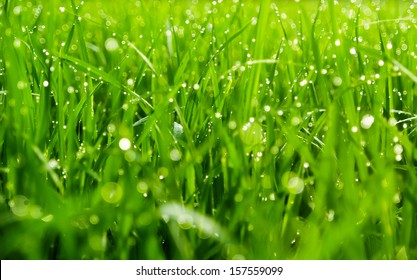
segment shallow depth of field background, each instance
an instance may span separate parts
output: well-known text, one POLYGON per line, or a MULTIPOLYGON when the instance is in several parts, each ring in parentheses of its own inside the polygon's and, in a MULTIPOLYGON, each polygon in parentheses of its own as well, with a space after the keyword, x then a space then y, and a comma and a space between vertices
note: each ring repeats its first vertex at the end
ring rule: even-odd
POLYGON ((417 88, 417 1, 350 0, 272 1, 217 0, 163 1, 48 1, 3 0, 0 7, 0 259, 417 259, 417 117, 415 113, 417 88))

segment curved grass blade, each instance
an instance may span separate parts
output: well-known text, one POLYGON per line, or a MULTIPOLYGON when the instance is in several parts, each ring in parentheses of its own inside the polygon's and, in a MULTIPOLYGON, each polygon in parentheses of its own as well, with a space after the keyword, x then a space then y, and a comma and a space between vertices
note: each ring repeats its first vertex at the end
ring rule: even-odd
POLYGON ((226 242, 230 239, 225 229, 220 225, 213 219, 195 211, 188 209, 181 205, 177 203, 170 203, 160 207, 160 214, 162 218, 166 223, 172 221, 178 223, 178 226, 185 228, 190 226, 195 228, 203 233, 204 235, 218 239, 223 242, 226 242))
POLYGON ((61 194, 64 194, 65 191, 63 186, 58 176, 50 166, 47 160, 38 147, 34 146, 32 148, 33 151, 41 162, 43 163, 44 167, 54 183, 57 188, 61 194))
POLYGON ((141 96, 124 85, 117 79, 108 73, 100 70, 94 66, 84 61, 74 57, 64 54, 58 56, 63 59, 69 63, 76 68, 80 68, 86 73, 88 73, 95 77, 95 78, 100 79, 119 89, 121 89, 133 95, 141 100, 147 107, 152 109, 152 105, 144 99, 141 96))
POLYGON ((128 41, 128 46, 130 47, 137 52, 137 53, 144 61, 152 71, 155 75, 158 75, 157 70, 156 72, 155 68, 152 63, 146 56, 146 55, 141 52, 133 43, 129 42, 128 41))

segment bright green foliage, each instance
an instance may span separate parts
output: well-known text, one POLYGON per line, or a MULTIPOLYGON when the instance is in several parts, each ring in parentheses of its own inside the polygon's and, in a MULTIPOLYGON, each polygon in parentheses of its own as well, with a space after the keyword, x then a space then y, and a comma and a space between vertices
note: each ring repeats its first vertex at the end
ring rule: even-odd
POLYGON ((417 4, 410 1, 251 1, 237 0, 197 1, 52 1, 4 0, 0 6, 0 259, 343 259, 417 259, 417 117, 415 113, 417 88, 417 4))

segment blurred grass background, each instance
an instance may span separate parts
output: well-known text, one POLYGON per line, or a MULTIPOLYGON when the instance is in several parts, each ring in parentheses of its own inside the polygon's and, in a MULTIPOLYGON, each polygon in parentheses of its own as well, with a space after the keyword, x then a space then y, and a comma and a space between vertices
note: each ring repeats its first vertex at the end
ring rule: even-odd
POLYGON ((416 5, 413 1, 245 1, 241 0, 205 1, 48 1, 4 0, 0 7, 0 259, 417 259, 417 237, 416 116, 414 111, 417 78, 416 5))

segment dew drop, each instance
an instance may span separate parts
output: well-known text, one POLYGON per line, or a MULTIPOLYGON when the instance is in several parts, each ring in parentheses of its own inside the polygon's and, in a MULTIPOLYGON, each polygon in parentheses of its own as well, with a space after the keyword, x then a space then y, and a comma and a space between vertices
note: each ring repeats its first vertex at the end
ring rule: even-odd
POLYGON ((120 138, 119 145, 120 149, 124 150, 125 151, 129 150, 131 146, 131 144, 130 140, 126 138, 122 138, 121 140, 120 138))
POLYGON ((54 169, 58 168, 59 167, 59 163, 56 161, 58 160, 52 159, 50 161, 49 159, 48 166, 49 168, 54 169))
POLYGON ((307 85, 308 83, 309 82, 305 79, 303 80, 298 84, 302 87, 303 87, 307 85))
POLYGON ((147 183, 143 181, 141 181, 137 184, 136 188, 138 192, 143 194, 146 193, 147 193, 149 188, 147 183))
POLYGON ((124 155, 125 160, 128 162, 134 162, 137 157, 136 152, 133 150, 127 150, 124 155))
POLYGON ((26 82, 22 81, 18 81, 17 86, 18 89, 21 90, 25 89, 27 85, 26 82))
POLYGON ((16 48, 20 48, 21 44, 21 43, 20 39, 18 39, 16 38, 13 42, 13 46, 16 48))
POLYGON ((92 225, 94 225, 98 224, 100 220, 98 216, 95 214, 94 214, 90 216, 89 220, 92 225))
POLYGON ((364 129, 368 129, 373 125, 374 121, 374 117, 371 115, 368 114, 364 115, 361 121, 361 127, 364 129))
POLYGON ((301 119, 299 117, 295 116, 291 119, 291 125, 296 126, 297 126, 301 123, 301 119))
POLYGON ((105 42, 105 48, 110 52, 116 51, 119 47, 118 41, 114 38, 108 38, 105 42))
POLYGON ((233 130, 236 129, 237 125, 235 121, 229 121, 228 125, 229 129, 233 130))
POLYGON ((13 8, 13 13, 17 16, 21 14, 22 8, 20 5, 13 8))
POLYGON ((174 149, 170 151, 170 157, 172 161, 179 161, 181 158, 181 154, 179 150, 178 149, 174 149))
POLYGON ((115 132, 116 130, 116 126, 114 124, 110 123, 107 127, 107 130, 110 134, 115 132))
POLYGON ((184 132, 183 127, 182 125, 176 122, 174 122, 173 130, 173 134, 176 139, 177 139, 181 138, 184 132))
POLYGON ((240 131, 240 135, 243 142, 248 145, 255 145, 261 143, 263 138, 263 132, 262 128, 258 123, 254 122, 249 122, 244 125, 240 131))
POLYGON ((123 188, 118 184, 114 182, 109 182, 107 183, 101 187, 101 195, 104 201, 108 203, 114 204, 119 202, 122 199, 123 195, 123 188))
POLYGON ((332 209, 328 210, 328 211, 326 215, 327 220, 330 222, 332 222, 334 220, 335 212, 333 209, 332 209))
POLYGON ((282 180, 282 182, 283 184, 291 194, 300 194, 304 189, 304 183, 303 179, 299 178, 295 173, 291 172, 287 172, 283 175, 282 180))
POLYGON ((22 195, 15 195, 12 200, 9 201, 9 204, 10 208, 14 215, 18 216, 19 217, 23 217, 28 215, 29 211, 30 202, 29 199, 22 195))
POLYGON ((394 153, 397 155, 401 155, 403 152, 403 146, 400 144, 396 144, 394 147, 394 153))
POLYGON ((29 210, 30 214, 31 217, 35 219, 40 219, 43 215, 42 208, 38 205, 31 205, 29 210))
POLYGON ((342 78, 341 78, 337 76, 335 77, 334 77, 332 81, 334 86, 337 87, 341 86, 343 82, 342 78))

